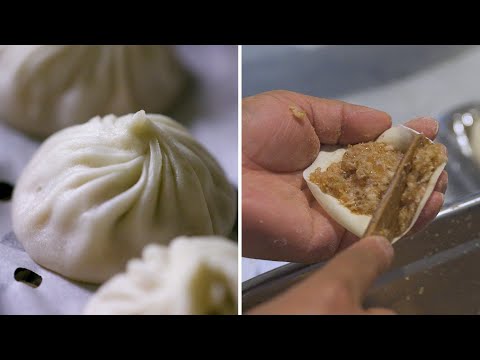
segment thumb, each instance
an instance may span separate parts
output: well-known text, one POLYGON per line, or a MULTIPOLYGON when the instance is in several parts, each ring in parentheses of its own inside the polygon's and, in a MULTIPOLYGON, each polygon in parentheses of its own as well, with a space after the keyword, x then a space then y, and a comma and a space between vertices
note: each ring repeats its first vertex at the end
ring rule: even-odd
POLYGON ((386 238, 378 236, 370 236, 362 239, 336 256, 322 268, 298 284, 289 289, 269 302, 258 306, 249 313, 254 314, 269 313, 273 314, 294 313, 298 314, 333 313, 353 313, 360 309, 363 297, 375 279, 388 268, 393 258, 393 248, 386 238), (324 299, 322 303, 319 299, 324 299))
POLYGON ((354 302, 361 302, 364 296, 376 278, 386 270, 392 262, 394 254, 393 248, 389 241, 385 238, 380 236, 371 236, 362 239, 347 249, 340 253, 322 268, 320 275, 329 282, 337 282, 346 288, 347 293, 350 293, 354 302))

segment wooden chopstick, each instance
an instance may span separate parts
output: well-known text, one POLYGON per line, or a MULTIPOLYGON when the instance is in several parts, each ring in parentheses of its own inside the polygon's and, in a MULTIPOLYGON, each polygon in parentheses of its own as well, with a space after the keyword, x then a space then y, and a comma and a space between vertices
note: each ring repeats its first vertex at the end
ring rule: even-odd
POLYGON ((413 159, 417 149, 422 143, 424 136, 418 133, 414 138, 407 151, 401 161, 392 179, 392 181, 375 211, 369 224, 365 232, 364 236, 379 235, 383 236, 392 241, 395 237, 394 231, 397 227, 398 221, 398 216, 401 206, 401 199, 407 185, 407 176, 411 169, 413 159))

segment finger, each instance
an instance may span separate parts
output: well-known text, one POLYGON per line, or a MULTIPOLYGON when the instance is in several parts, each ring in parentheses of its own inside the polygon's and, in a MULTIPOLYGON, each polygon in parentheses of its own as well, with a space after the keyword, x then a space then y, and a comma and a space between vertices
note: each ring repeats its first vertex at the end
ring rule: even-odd
POLYGON ((434 191, 436 191, 440 193, 445 194, 448 184, 448 174, 444 169, 438 179, 434 189, 434 191))
POLYGON ((391 127, 391 117, 385 112, 363 106, 351 104, 336 100, 324 99, 308 96, 304 100, 307 104, 303 105, 306 109, 310 109, 310 117, 313 123, 316 133, 319 138, 321 143, 328 144, 350 144, 362 142, 371 141, 375 139, 386 130, 391 127))
POLYGON ((436 138, 438 131, 439 127, 439 123, 434 119, 430 117, 418 117, 420 118, 413 119, 405 123, 404 125, 414 130, 423 134, 432 140, 436 138))
POLYGON ((318 314, 322 313, 335 314, 359 314, 363 311, 360 306, 364 294, 378 275, 388 267, 393 257, 393 249, 390 243, 383 237, 374 236, 362 239, 348 249, 339 254, 322 268, 318 270, 304 280, 290 288, 267 303, 259 306, 252 313, 289 313, 318 314))
POLYGON ((272 91, 251 97, 245 98, 242 103, 242 150, 244 155, 264 168, 273 171, 295 171, 302 170, 312 163, 318 154, 320 147, 320 142, 327 144, 342 144, 373 140, 391 126, 391 120, 389 115, 380 111, 339 101, 318 98, 287 91, 272 91))
POLYGON ((415 233, 421 230, 431 222, 436 216, 441 209, 443 205, 444 201, 444 195, 440 192, 434 191, 430 197, 427 201, 418 218, 416 222, 412 228, 407 235, 407 236, 411 234, 415 233))
POLYGON ((371 315, 397 315, 397 313, 392 310, 384 308, 369 308, 371 309, 367 309, 365 313, 371 315))
POLYGON ((353 302, 361 302, 365 293, 377 277, 388 268, 393 258, 393 247, 387 239, 379 236, 371 236, 360 240, 347 249, 340 253, 326 265, 322 270, 321 276, 327 281, 331 283, 336 283, 341 284, 352 297, 353 302))

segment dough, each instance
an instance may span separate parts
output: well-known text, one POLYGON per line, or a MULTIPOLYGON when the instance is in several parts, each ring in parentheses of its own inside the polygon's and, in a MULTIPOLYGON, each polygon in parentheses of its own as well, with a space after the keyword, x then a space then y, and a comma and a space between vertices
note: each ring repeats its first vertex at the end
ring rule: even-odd
POLYGON ((236 219, 236 192, 213 157, 188 132, 183 126, 168 117, 140 112, 119 117, 111 116, 93 118, 89 122, 62 130, 48 138, 40 147, 22 173, 15 188, 12 201, 12 220, 15 234, 33 260, 45 267, 71 279, 100 284, 122 270, 129 259, 139 256, 145 245, 152 242, 163 244, 180 235, 229 235, 236 219))
POLYGON ((178 97, 186 83, 186 74, 170 47, 163 46, 113 45, 0 45, 0 119, 7 122, 16 128, 32 135, 44 137, 71 125, 83 123, 94 116, 112 114, 120 115, 136 111, 143 108, 148 112, 164 113, 178 97))
POLYGON ((200 237, 194 238, 180 237, 172 241, 168 247, 154 244, 148 246, 144 249, 142 259, 136 259, 129 261, 126 272, 116 275, 101 287, 92 297, 84 310, 84 314, 110 314, 114 315, 139 314, 199 314, 237 314, 237 269, 238 260, 236 243, 220 237, 200 237))

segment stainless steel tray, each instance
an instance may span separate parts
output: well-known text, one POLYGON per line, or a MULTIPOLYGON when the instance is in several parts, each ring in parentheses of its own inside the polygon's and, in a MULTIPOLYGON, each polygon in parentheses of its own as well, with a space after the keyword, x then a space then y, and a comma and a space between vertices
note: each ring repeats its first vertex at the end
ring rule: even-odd
MULTIPOLYGON (((465 130, 465 137, 463 138, 454 132, 454 124, 462 114, 469 114, 469 109, 480 109, 480 104, 469 104, 445 114, 439 118, 440 125, 438 137, 438 141, 446 146, 448 150, 448 156, 449 158, 446 169, 449 174, 449 182, 445 200, 445 204, 448 205, 469 194, 480 192, 480 162, 475 161, 472 157, 471 152, 467 151, 470 147, 470 143, 474 141, 480 141, 480 139, 472 139, 470 131, 470 127, 461 125, 465 130)), ((475 119, 480 122, 480 117, 475 119)))

